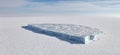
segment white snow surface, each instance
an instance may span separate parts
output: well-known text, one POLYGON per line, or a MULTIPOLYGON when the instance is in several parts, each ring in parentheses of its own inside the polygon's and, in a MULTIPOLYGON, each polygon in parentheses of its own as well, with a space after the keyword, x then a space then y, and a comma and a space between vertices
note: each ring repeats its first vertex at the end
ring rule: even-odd
POLYGON ((0 17, 0 55, 120 55, 120 36, 120 18, 112 17, 105 17, 99 16, 101 17, 91 16, 42 16, 40 17, 0 17), (20 27, 23 26, 24 26, 28 24, 32 24, 34 23, 40 23, 38 24, 47 23, 53 23, 60 24, 58 23, 69 24, 74 24, 83 25, 91 27, 97 28, 104 32, 104 35, 100 37, 97 41, 87 44, 71 44, 67 42, 63 41, 61 41, 58 39, 54 37, 50 37, 46 35, 34 33, 30 31, 26 30, 20 27))
POLYGON ((70 24, 30 24, 30 26, 31 26, 45 30, 56 32, 70 35, 80 37, 84 37, 92 35, 97 35, 102 33, 102 31, 98 30, 100 29, 88 27, 80 25, 70 24))

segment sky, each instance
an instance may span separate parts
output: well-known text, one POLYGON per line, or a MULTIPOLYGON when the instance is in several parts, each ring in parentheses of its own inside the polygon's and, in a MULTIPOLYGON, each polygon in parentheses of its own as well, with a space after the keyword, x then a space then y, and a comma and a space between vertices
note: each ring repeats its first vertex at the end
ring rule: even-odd
POLYGON ((17 16, 22 15, 20 16, 25 15, 34 15, 32 16, 38 15, 53 14, 59 14, 57 15, 66 14, 70 14, 74 15, 81 14, 104 14, 108 15, 106 14, 119 15, 120 13, 120 0, 0 0, 0 16, 7 16, 11 15, 15 16, 19 15, 17 16))

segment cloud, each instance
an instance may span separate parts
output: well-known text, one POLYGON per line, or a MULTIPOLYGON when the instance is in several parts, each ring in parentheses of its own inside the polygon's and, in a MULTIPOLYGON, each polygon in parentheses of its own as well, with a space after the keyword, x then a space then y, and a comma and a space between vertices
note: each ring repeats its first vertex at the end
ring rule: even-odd
POLYGON ((2 13, 7 14, 44 14, 42 13, 46 14, 44 13, 49 14, 57 14, 61 13, 62 14, 67 14, 65 13, 69 14, 73 13, 71 14, 80 14, 82 13, 87 14, 96 13, 94 14, 99 13, 105 13, 103 14, 108 13, 120 13, 120 1, 115 0, 113 1, 114 0, 109 1, 105 0, 107 1, 103 0, 105 1, 99 0, 95 0, 95 1, 93 0, 89 1, 91 0, 87 1, 89 0, 84 0, 76 1, 78 0, 73 1, 73 0, 70 1, 66 0, 67 1, 63 0, 48 0, 51 1, 58 1, 56 2, 49 2, 46 0, 43 1, 45 2, 40 2, 44 0, 39 0, 39 2, 35 1, 21 0, 1 0, 0 5, 0 14, 4 14, 2 13))
POLYGON ((28 1, 37 2, 53 2, 66 1, 83 1, 88 2, 101 1, 120 1, 118 0, 30 0, 28 1))
POLYGON ((0 0, 0 8, 6 8, 17 7, 22 6, 27 4, 27 1, 25 0, 0 0))
POLYGON ((84 12, 82 11, 87 12, 98 12, 112 10, 112 9, 115 10, 116 9, 117 10, 120 4, 119 5, 120 2, 119 0, 119 3, 117 2, 101 1, 97 2, 99 1, 95 2, 97 1, 93 2, 86 2, 76 1, 78 2, 74 1, 68 1, 64 2, 66 1, 60 1, 62 2, 51 3, 53 4, 49 3, 37 2, 33 2, 29 3, 26 7, 27 9, 34 10, 39 12, 40 11, 48 11, 49 13, 49 11, 53 12, 56 11, 54 12, 61 11, 76 11, 80 12, 78 11, 82 12, 80 11, 84 12), (113 4, 115 5, 110 5, 113 4), (117 3, 119 4, 116 4, 117 3))

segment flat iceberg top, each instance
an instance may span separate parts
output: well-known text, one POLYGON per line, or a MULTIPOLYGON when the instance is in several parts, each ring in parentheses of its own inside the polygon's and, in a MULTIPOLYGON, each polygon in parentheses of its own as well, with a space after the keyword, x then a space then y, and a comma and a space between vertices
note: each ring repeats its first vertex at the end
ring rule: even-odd
POLYGON ((56 32, 70 35, 75 36, 81 37, 85 37, 91 35, 96 35, 101 33, 103 32, 98 29, 84 26, 80 25, 70 24, 31 24, 31 26, 45 30, 56 32))

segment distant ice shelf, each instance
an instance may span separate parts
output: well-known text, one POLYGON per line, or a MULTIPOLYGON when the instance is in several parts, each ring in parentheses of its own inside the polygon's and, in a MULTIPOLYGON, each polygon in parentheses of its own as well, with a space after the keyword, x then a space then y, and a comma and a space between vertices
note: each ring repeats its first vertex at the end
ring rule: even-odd
POLYGON ((103 32, 96 28, 93 28, 85 26, 72 24, 30 24, 26 26, 24 26, 22 27, 28 30, 30 30, 36 33, 45 34, 51 36, 53 36, 61 40, 66 41, 72 44, 85 44, 95 40, 95 38, 96 40, 98 36, 103 33, 103 32))

